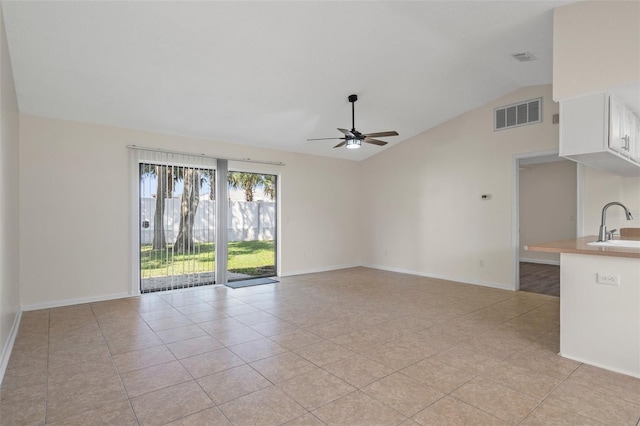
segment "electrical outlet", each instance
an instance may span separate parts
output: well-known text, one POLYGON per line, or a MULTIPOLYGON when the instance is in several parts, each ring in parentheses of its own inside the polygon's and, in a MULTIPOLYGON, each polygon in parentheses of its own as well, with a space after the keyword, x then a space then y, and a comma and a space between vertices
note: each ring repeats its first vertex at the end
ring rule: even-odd
POLYGON ((601 284, 617 286, 620 284, 619 281, 619 275, 611 274, 609 274, 597 273, 597 283, 601 284))

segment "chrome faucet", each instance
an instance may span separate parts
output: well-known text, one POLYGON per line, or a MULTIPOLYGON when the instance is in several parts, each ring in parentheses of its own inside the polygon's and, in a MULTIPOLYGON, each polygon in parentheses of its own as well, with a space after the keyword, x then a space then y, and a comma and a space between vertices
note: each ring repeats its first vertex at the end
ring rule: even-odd
POLYGON ((622 204, 619 202, 610 202, 603 207, 602 214, 602 218, 600 227, 599 231, 598 242, 604 242, 612 238, 614 230, 607 233, 606 226, 606 213, 608 208, 614 205, 618 205, 624 209, 627 220, 632 220, 633 218, 630 211, 622 204))

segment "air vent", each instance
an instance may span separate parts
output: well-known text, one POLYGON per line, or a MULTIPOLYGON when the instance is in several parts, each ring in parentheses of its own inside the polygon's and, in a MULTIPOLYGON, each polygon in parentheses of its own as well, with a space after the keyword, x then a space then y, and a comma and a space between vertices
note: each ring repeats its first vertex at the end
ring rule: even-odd
POLYGON ((529 52, 519 52, 521 53, 515 53, 510 55, 520 62, 527 62, 536 60, 537 58, 529 52))
POLYGON ((542 121, 542 102, 541 104, 542 98, 539 98, 515 104, 501 107, 494 109, 494 131, 497 131, 530 124, 539 123, 542 121))

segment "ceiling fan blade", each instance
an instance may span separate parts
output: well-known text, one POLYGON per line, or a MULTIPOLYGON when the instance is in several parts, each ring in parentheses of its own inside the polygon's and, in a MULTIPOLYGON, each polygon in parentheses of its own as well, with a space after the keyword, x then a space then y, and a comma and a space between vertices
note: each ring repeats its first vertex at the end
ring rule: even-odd
POLYGON ((368 137, 364 139, 363 142, 374 144, 379 146, 383 146, 387 144, 387 142, 375 139, 369 138, 368 137))
POLYGON ((338 130, 344 134, 348 136, 355 137, 356 135, 354 134, 349 130, 339 128, 336 130, 338 130))
POLYGON ((335 146, 334 147, 334 148, 338 148, 344 146, 346 144, 346 140, 340 143, 335 146))
POLYGON ((380 132, 364 134, 365 137, 380 137, 393 136, 397 136, 399 135, 398 132, 394 131, 388 131, 384 132, 380 132))
POLYGON ((319 138, 307 139, 307 141, 311 141, 326 140, 337 140, 346 139, 344 138, 332 137, 334 138, 319 138))

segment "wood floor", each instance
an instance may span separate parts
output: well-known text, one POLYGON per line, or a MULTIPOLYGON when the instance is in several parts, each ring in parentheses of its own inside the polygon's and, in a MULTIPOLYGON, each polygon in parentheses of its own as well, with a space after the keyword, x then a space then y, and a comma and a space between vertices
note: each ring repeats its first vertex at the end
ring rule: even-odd
POLYGON ((524 262, 520 262, 520 290, 523 291, 560 297, 560 266, 524 262))

